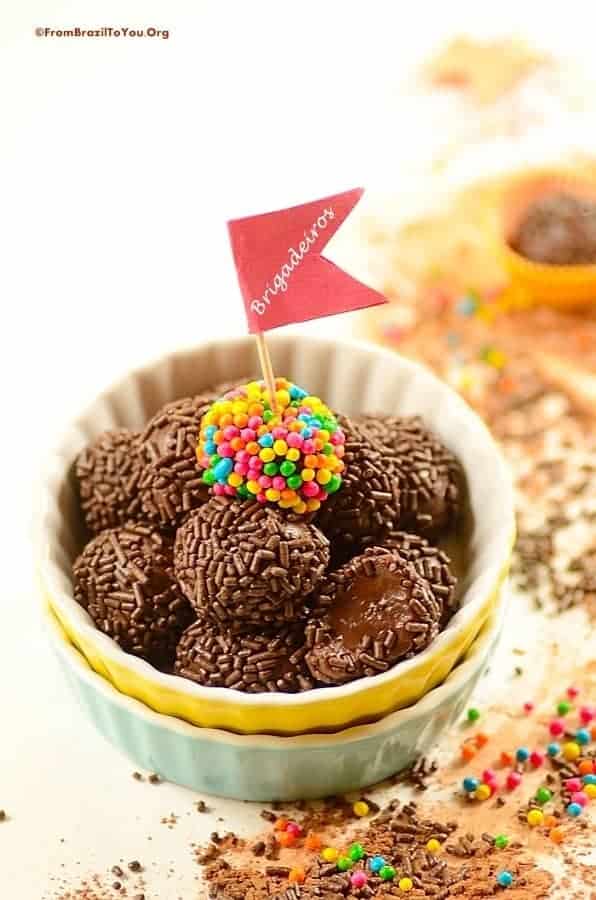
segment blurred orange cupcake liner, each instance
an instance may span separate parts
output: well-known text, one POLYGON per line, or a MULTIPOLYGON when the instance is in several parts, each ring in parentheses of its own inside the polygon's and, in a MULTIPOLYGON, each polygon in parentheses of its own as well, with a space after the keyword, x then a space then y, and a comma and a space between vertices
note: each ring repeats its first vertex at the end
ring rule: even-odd
POLYGON ((596 181, 572 173, 535 171, 513 179, 504 191, 500 221, 500 251, 503 263, 511 279, 511 288, 526 295, 528 300, 560 308, 572 308, 596 304, 596 264, 562 265, 537 263, 516 252, 511 246, 511 242, 529 208, 537 201, 550 195, 564 193, 596 201, 596 181))

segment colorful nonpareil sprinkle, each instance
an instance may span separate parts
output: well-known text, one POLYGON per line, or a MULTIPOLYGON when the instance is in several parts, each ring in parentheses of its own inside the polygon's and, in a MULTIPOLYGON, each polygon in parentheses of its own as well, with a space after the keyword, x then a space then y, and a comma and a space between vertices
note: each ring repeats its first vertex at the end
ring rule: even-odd
POLYGON ((577 759, 581 754, 581 749, 578 743, 571 741, 564 744, 562 749, 564 758, 569 761, 573 761, 577 759))
POLYGON ((479 786, 479 781, 475 778, 470 776, 465 778, 464 779, 462 784, 463 790, 467 793, 474 793, 479 786))
POLYGON ((349 857, 352 861, 357 862, 363 858, 365 854, 364 849, 360 843, 355 843, 351 845, 348 853, 349 857))
POLYGON ((274 410, 264 382, 253 382, 231 390, 212 405, 202 419, 197 456, 199 465, 204 469, 203 480, 215 495, 254 499, 261 503, 270 503, 299 514, 316 511, 329 495, 341 489, 345 436, 332 412, 321 400, 284 378, 277 378, 274 410))
POLYGON ((408 892, 412 890, 413 886, 413 880, 407 876, 400 879, 398 883, 399 889, 404 892, 408 892))
POLYGON ((552 792, 547 788, 542 786, 537 789, 535 797, 536 802, 543 805, 549 802, 552 798, 552 792))
POLYGON ((368 879, 366 874, 363 870, 359 870, 350 875, 350 883, 355 889, 359 889, 363 888, 366 884, 368 879))
POLYGON ((393 880, 396 875, 396 871, 394 867, 386 863, 379 871, 379 875, 382 880, 386 881, 393 880))
POLYGON ((583 807, 578 803, 572 802, 565 808, 568 814, 573 817, 577 817, 581 815, 583 807))
POLYGON ((467 716, 468 722, 473 723, 477 721, 480 717, 480 711, 475 708, 470 708, 467 712, 467 716))
POLYGON ((498 885, 501 887, 506 888, 510 887, 512 884, 514 879, 512 874, 508 870, 503 870, 497 874, 496 880, 498 885))
POLYGON ((293 867, 290 871, 288 877, 288 881, 293 884, 301 884, 305 882, 306 876, 304 869, 300 867, 293 867))
POLYGON ((369 861, 369 867, 372 873, 378 874, 381 870, 386 864, 384 857, 380 856, 373 856, 369 861))
POLYGON ((354 814, 358 817, 365 817, 369 812, 369 806, 364 800, 361 800, 354 802, 352 807, 354 814))
POLYGON ((509 842, 509 838, 503 834, 498 834, 494 840, 494 844, 497 849, 504 849, 508 846, 509 842))
POLYGON ((527 821, 530 827, 536 827, 542 825, 544 821, 544 815, 541 810, 535 809, 531 809, 527 814, 527 821))
POLYGON ((484 783, 480 784, 474 793, 475 798, 481 801, 487 800, 492 795, 492 789, 490 785, 484 783))

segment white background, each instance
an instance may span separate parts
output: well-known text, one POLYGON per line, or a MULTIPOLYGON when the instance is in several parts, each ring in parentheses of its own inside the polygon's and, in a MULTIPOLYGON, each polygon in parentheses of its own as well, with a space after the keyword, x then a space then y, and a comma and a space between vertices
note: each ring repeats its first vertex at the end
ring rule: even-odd
MULTIPOLYGON (((541 46, 573 55, 589 65, 594 43, 583 3, 354 2, 329 0, 208 2, 4 2, 0 5, 0 373, 2 385, 0 467, 2 582, 0 605, 0 802, 13 818, 0 827, 0 889, 10 889, 11 900, 32 900, 45 894, 48 876, 81 861, 82 873, 97 859, 100 867, 121 855, 145 857, 146 835, 152 832, 165 867, 173 859, 189 884, 188 841, 156 823, 173 808, 191 809, 189 797, 171 786, 149 789, 130 782, 130 765, 93 735, 68 696, 49 656, 38 623, 27 530, 35 509, 34 486, 40 461, 64 422, 117 375, 164 350, 244 329, 241 307, 228 252, 225 219, 278 207, 379 180, 379 160, 395 185, 430 149, 411 140, 417 123, 398 119, 398 86, 436 45, 455 33, 526 34, 541 46), (38 39, 34 27, 151 26, 170 29, 170 39, 38 39)), ((342 326, 330 319, 317 327, 331 332, 342 326)), ((194 818, 187 831, 197 837, 194 818)))

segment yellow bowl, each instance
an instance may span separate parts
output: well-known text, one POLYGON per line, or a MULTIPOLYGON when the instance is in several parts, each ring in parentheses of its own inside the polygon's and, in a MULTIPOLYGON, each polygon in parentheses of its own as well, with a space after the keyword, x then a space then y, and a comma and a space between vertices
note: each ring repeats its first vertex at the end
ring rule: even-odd
POLYGON ((514 534, 513 494, 508 469, 483 423, 451 389, 419 365, 377 347, 353 341, 334 341, 294 335, 268 337, 274 368, 326 399, 332 407, 350 413, 379 411, 407 415, 419 413, 458 456, 466 473, 469 497, 465 541, 469 556, 461 585, 461 609, 427 650, 379 675, 342 686, 295 694, 244 694, 224 688, 206 688, 174 675, 164 674, 142 660, 123 652, 115 642, 96 629, 87 612, 74 601, 70 567, 82 545, 82 529, 72 472, 73 458, 85 443, 107 427, 140 427, 164 402, 200 391, 205 385, 242 376, 257 370, 258 362, 254 339, 248 338, 217 342, 174 354, 130 375, 100 397, 74 424, 54 454, 42 484, 36 544, 42 593, 71 641, 97 673, 109 680, 119 691, 141 701, 154 710, 199 725, 243 733, 293 734, 336 731, 348 726, 377 720, 414 702, 444 680, 471 645, 491 612, 498 607, 508 567, 514 534))
POLYGON ((512 248, 510 242, 530 205, 540 198, 557 193, 564 192, 596 201, 596 183, 588 178, 565 173, 536 172, 513 179, 505 190, 502 209, 501 252, 503 263, 511 278, 512 287, 520 291, 534 302, 547 304, 559 308, 571 308, 596 304, 596 264, 583 265, 559 265, 538 263, 524 257, 512 248))

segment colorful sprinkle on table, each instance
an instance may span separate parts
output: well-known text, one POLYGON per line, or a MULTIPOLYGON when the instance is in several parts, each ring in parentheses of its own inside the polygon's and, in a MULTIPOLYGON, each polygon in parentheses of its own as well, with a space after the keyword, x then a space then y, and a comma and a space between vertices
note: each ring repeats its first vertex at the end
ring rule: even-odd
POLYGON ((507 888, 511 886, 513 882, 513 876, 508 870, 503 870, 497 874, 496 879, 497 883, 500 887, 507 888))

